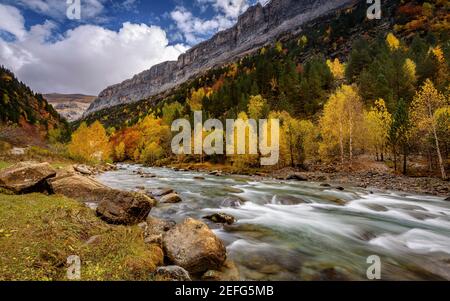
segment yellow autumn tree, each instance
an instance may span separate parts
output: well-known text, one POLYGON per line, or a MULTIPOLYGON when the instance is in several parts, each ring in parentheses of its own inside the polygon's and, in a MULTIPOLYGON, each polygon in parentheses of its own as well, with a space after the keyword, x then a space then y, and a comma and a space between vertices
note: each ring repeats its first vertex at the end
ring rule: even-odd
POLYGON ((155 117, 152 113, 144 118, 138 125, 141 134, 141 138, 138 144, 137 151, 134 155, 135 159, 140 162, 146 164, 152 164, 163 156, 164 150, 169 149, 169 145, 171 136, 171 132, 169 126, 164 123, 162 119, 155 117))
POLYGON ((116 161, 121 162, 124 160, 125 160, 126 154, 126 146, 124 142, 122 140, 114 149, 114 157, 116 161))
POLYGON ((400 48, 400 42, 397 38, 393 33, 389 33, 386 38, 386 41, 389 47, 392 51, 396 50, 400 48))
POLYGON ((73 133, 71 141, 69 144, 68 149, 70 156, 76 159, 94 163, 103 162, 109 160, 110 158, 111 151, 109 143, 109 139, 103 126, 98 120, 88 127, 86 123, 82 123, 78 129, 73 133))
POLYGON ((190 107, 192 111, 198 111, 202 110, 203 104, 203 100, 207 95, 207 94, 204 88, 200 88, 197 90, 192 90, 191 93, 191 97, 187 99, 187 102, 190 107))
POLYGON ((328 59, 326 63, 330 70, 335 80, 339 81, 345 78, 345 64, 343 64, 338 60, 340 59, 336 58, 332 61, 328 59))
POLYGON ((387 111, 386 105, 383 99, 378 99, 375 104, 370 110, 371 111, 365 113, 365 125, 368 133, 371 133, 366 138, 368 141, 369 147, 376 155, 377 160, 381 159, 381 161, 384 161, 384 154, 386 150, 389 135, 389 131, 391 127, 392 122, 392 118, 391 114, 387 111))
POLYGON ((437 113, 450 105, 448 97, 447 98, 435 88, 433 83, 429 80, 426 80, 422 87, 416 94, 410 108, 410 116, 412 123, 415 127, 416 133, 418 133, 418 137, 424 136, 419 133, 424 133, 426 138, 432 138, 437 153, 439 166, 442 178, 446 180, 447 176, 446 173, 440 145, 440 137, 438 137, 438 126, 436 118, 437 113))
POLYGON ((320 145, 319 152, 322 159, 328 160, 339 154, 341 163, 345 162, 346 153, 348 153, 348 157, 350 164, 352 163, 354 150, 357 143, 361 141, 361 132, 363 117, 363 107, 360 95, 354 86, 342 85, 330 97, 324 108, 324 112, 320 122, 322 141, 320 145))
POLYGON ((262 119, 264 114, 267 109, 267 102, 261 95, 257 95, 255 96, 251 96, 249 100, 248 107, 248 111, 249 117, 255 120, 257 120, 262 119))
MULTIPOLYGON (((245 130, 245 154, 238 154, 237 151, 239 142, 238 139, 238 134, 236 130, 235 131, 233 139, 234 139, 235 153, 236 153, 232 158, 232 162, 234 167, 241 170, 245 169, 252 166, 257 165, 259 156, 256 154, 252 154, 250 146, 252 142, 252 137, 256 138, 255 143, 256 141, 256 151, 257 149, 257 128, 253 129, 249 125, 245 130)), ((245 122, 249 121, 248 115, 244 112, 240 112, 238 116, 238 120, 241 120, 245 122)))
POLYGON ((275 119, 279 119, 281 124, 280 133, 280 159, 278 167, 291 166, 293 167, 304 163, 305 160, 309 160, 315 158, 318 150, 318 145, 316 141, 318 134, 314 125, 310 120, 301 120, 294 118, 287 112, 283 111, 284 112, 271 112, 268 118, 275 119))

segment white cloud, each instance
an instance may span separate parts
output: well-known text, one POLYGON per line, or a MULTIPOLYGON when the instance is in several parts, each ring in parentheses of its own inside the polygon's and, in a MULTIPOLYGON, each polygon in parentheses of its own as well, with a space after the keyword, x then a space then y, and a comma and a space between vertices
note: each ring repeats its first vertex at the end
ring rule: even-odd
POLYGON ((217 14, 208 20, 202 19, 195 16, 183 6, 176 7, 171 13, 171 17, 175 22, 178 30, 184 37, 185 41, 191 45, 195 44, 209 37, 216 32, 226 29, 234 25, 238 17, 249 8, 249 6, 259 2, 264 5, 271 0, 196 0, 196 3, 202 12, 206 11, 211 6, 217 14))
MULTIPOLYGON (((17 26, 2 29, 22 38, 11 41, 0 40, 0 62, 15 72, 19 79, 31 86, 36 91, 43 93, 51 92, 97 94, 103 89, 112 84, 120 82, 158 63, 168 60, 173 60, 188 49, 183 45, 170 45, 165 32, 160 27, 141 24, 124 23, 118 32, 110 30, 94 25, 83 25, 67 32, 56 38, 52 33, 57 25, 49 20, 43 24, 34 26, 28 31, 23 30, 23 17, 19 12, 10 21, 17 26)), ((5 9, 5 5, 0 5, 0 12, 5 9)))
POLYGON ((0 30, 8 32, 12 34, 18 38, 22 38, 26 32, 24 26, 24 19, 19 10, 13 6, 5 5, 0 5, 0 30))

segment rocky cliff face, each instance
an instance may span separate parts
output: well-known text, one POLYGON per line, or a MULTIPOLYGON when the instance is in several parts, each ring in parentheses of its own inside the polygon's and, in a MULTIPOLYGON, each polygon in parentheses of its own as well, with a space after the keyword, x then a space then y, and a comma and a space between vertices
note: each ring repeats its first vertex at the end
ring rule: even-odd
POLYGON ((71 122, 75 121, 82 117, 83 113, 87 110, 92 102, 98 97, 78 94, 59 94, 55 93, 53 94, 45 94, 44 97, 48 102, 50 104, 54 107, 56 111, 68 121, 71 122))
POLYGON ((218 33, 210 39, 195 46, 179 57, 177 61, 164 62, 149 69, 121 83, 109 87, 100 93, 97 99, 92 103, 87 111, 86 115, 101 109, 121 104, 135 102, 155 95, 182 84, 190 78, 211 68, 228 63, 257 49, 275 40, 280 35, 288 32, 295 33, 299 32, 303 24, 325 14, 354 3, 357 0, 273 0, 263 7, 259 4, 252 7, 239 17, 237 24, 229 29, 218 33))

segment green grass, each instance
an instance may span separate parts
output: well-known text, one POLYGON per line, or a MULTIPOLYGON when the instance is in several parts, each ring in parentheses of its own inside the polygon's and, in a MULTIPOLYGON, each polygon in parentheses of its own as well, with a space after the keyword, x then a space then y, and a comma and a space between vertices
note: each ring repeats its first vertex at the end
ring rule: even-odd
POLYGON ((8 167, 12 165, 12 163, 6 162, 4 161, 0 161, 0 170, 8 167))
POLYGON ((20 196, 0 194, 0 280, 22 280, 41 281, 66 280, 67 266, 67 258, 71 255, 78 255, 81 259, 81 280, 148 280, 150 274, 157 266, 162 264, 163 258, 162 250, 158 246, 144 244, 142 232, 138 227, 110 226, 99 220, 92 210, 73 200, 58 196, 47 196, 40 194, 33 194, 20 196), (94 243, 87 245, 86 241, 96 235, 100 236, 94 243))

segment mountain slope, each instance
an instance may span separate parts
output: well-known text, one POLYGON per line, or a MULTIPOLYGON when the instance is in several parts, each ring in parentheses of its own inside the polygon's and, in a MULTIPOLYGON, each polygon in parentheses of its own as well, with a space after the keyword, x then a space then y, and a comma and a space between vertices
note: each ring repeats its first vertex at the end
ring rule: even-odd
POLYGON ((0 69, 0 126, 1 124, 0 138, 14 142, 19 141, 17 144, 23 144, 18 140, 23 140, 25 145, 29 141, 42 140, 47 136, 49 131, 55 129, 68 129, 67 121, 59 115, 56 111, 46 100, 41 94, 36 94, 27 86, 18 80, 12 72, 2 66, 0 69), (29 137, 16 137, 20 134, 29 137), (21 128, 23 131, 16 130, 21 128))
POLYGON ((54 93, 52 94, 45 94, 44 96, 47 100, 56 110, 56 111, 70 122, 74 121, 82 117, 83 113, 88 109, 90 105, 96 98, 96 96, 85 95, 79 94, 62 94, 54 93))
POLYGON ((178 61, 165 62, 155 66, 150 69, 139 74, 134 77, 119 84, 106 88, 91 105, 88 110, 87 114, 109 107, 122 104, 135 102, 155 95, 175 87, 185 82, 189 79, 211 68, 231 62, 256 50, 263 46, 276 40, 281 34, 298 32, 303 24, 316 18, 334 11, 339 8, 346 7, 356 2, 353 0, 273 0, 264 7, 260 4, 253 6, 240 16, 236 25, 229 29, 218 33, 209 40, 201 43, 180 56, 178 61))
MULTIPOLYGON (((272 102, 274 108, 285 109, 282 97, 283 92, 278 89, 274 92, 271 87, 271 81, 275 78, 277 82, 286 80, 286 74, 282 70, 298 73, 300 77, 307 79, 328 68, 323 66, 326 58, 338 58, 345 61, 351 49, 353 42, 363 37, 368 40, 373 39, 380 35, 384 35, 394 27, 396 21, 394 17, 399 1, 391 0, 384 4, 385 19, 381 20, 367 21, 366 17, 367 3, 359 2, 349 8, 340 9, 305 23, 301 32, 297 33, 288 33, 278 36, 278 41, 282 44, 283 54, 272 50, 275 43, 259 49, 232 64, 227 64, 220 67, 213 68, 195 77, 176 87, 137 102, 123 104, 99 110, 84 116, 83 120, 90 124, 97 120, 101 121, 105 126, 119 128, 135 123, 150 112, 160 112, 165 104, 177 102, 184 104, 191 96, 192 90, 197 90, 202 87, 212 87, 214 92, 203 109, 207 111, 212 111, 216 117, 227 116, 233 118, 237 117, 229 110, 236 107, 236 103, 245 103, 250 95, 261 94, 272 102), (234 65, 238 65, 235 72, 230 72, 234 65), (237 72, 235 76, 228 76, 237 72), (266 53, 261 54, 264 48, 266 53), (243 102, 242 97, 246 98, 243 102)), ((320 90, 329 90, 329 74, 321 74, 320 83, 310 85, 307 81, 295 90, 287 89, 286 93, 292 98, 292 102, 300 103, 303 107, 296 110, 300 114, 313 114, 317 111, 312 101, 322 101, 324 95, 316 95, 308 92, 308 87, 320 86, 320 90), (294 99, 301 96, 301 101, 294 99)), ((240 106, 239 110, 245 109, 240 106)))

